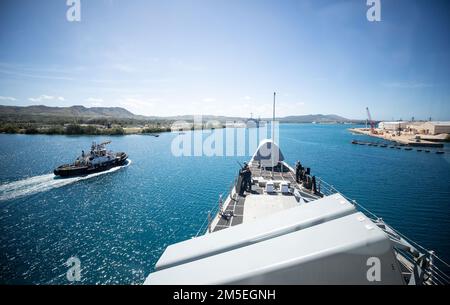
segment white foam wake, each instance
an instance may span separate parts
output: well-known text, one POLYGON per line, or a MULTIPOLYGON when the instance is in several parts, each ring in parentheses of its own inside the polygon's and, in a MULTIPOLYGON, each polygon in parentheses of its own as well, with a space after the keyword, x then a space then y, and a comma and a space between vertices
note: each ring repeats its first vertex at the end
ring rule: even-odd
POLYGON ((22 180, 12 182, 0 185, 0 201, 2 201, 24 196, 30 195, 71 184, 75 182, 92 178, 97 176, 106 174, 114 172, 130 165, 132 160, 128 160, 123 166, 111 168, 111 169, 103 172, 95 173, 85 176, 62 178, 58 177, 53 174, 49 174, 27 178, 22 180))

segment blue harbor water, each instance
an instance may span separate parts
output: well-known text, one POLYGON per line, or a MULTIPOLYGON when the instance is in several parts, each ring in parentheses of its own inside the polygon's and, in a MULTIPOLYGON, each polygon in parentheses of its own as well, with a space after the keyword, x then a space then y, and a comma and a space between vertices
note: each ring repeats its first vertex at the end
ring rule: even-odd
MULTIPOLYGON (((227 192, 239 168, 237 162, 247 161, 249 156, 219 157, 176 157, 171 152, 172 141, 178 134, 165 133, 158 137, 135 135, 111 137, 20 135, 0 135, 0 274, 0 283, 68 284, 66 260, 76 255, 81 261, 81 283, 94 284, 122 283, 127 284, 142 283, 167 245, 196 236, 209 211, 216 206, 219 194, 227 192), (58 165, 70 162, 93 141, 101 141, 112 139, 111 150, 128 152, 132 162, 126 167, 91 177, 53 179, 52 169, 58 165)), ((362 204, 405 235, 427 248, 434 250, 445 260, 450 261, 450 147, 446 145, 444 155, 386 148, 352 145, 351 139, 381 141, 365 136, 352 134, 347 130, 351 125, 286 124, 280 126, 280 146, 288 162, 293 165, 298 159, 315 174, 334 186, 344 194, 362 204)))

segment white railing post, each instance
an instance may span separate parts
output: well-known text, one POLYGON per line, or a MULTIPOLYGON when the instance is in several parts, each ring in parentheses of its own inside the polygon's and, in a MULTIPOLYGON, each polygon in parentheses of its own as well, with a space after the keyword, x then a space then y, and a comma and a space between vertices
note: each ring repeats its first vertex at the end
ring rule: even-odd
POLYGON ((208 233, 211 233, 211 213, 212 212, 208 211, 208 233))
POLYGON ((435 251, 431 250, 429 252, 430 255, 429 264, 430 278, 432 283, 434 283, 434 282, 433 275, 434 277, 433 270, 433 265, 434 261, 433 260, 434 252, 435 251))
POLYGON ((235 180, 231 183, 230 187, 229 196, 232 201, 233 198, 233 193, 232 195, 233 188, 236 183, 235 180))

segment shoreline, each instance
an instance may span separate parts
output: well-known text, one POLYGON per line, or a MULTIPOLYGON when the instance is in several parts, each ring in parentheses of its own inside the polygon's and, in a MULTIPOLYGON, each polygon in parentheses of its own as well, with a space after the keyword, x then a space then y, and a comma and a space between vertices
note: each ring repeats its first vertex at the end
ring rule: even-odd
POLYGON ((62 128, 56 132, 50 129, 51 128, 41 129, 35 128, 27 130, 28 129, 20 129, 9 131, 0 131, 0 134, 9 134, 32 135, 54 135, 77 136, 117 136, 138 135, 142 135, 157 136, 162 133, 175 133, 192 131, 199 130, 206 130, 223 129, 227 128, 226 126, 206 127, 198 128, 200 127, 195 127, 183 129, 176 129, 172 130, 170 127, 164 128, 153 128, 131 127, 124 127, 105 129, 93 129, 87 126, 86 130, 67 131, 62 128))
MULTIPOLYGON (((21 124, 20 127, 14 126, 8 126, 9 122, 2 127, 0 127, 0 134, 15 134, 38 135, 71 135, 76 136, 87 135, 98 136, 143 135, 153 135, 170 132, 183 132, 199 130, 209 130, 230 128, 247 128, 249 127, 237 124, 233 126, 223 124, 212 126, 192 126, 192 123, 186 126, 179 126, 176 128, 166 125, 158 127, 150 127, 132 126, 124 127, 120 125, 116 125, 109 128, 93 124, 66 124, 65 126, 61 125, 44 125, 44 127, 39 126, 35 127, 30 123, 21 124), (22 127, 22 126, 29 124, 31 125, 27 127, 22 127)), ((345 125, 348 123, 304 123, 302 122, 296 123, 287 122, 279 124, 301 124, 324 125, 345 125)))
POLYGON ((443 147, 443 143, 449 141, 447 140, 436 137, 434 142, 429 140, 421 139, 416 140, 415 137, 417 135, 409 134, 403 134, 397 135, 389 133, 389 134, 384 133, 382 134, 373 134, 370 129, 362 128, 348 128, 349 131, 354 133, 368 136, 385 140, 393 142, 404 145, 420 147, 443 147))

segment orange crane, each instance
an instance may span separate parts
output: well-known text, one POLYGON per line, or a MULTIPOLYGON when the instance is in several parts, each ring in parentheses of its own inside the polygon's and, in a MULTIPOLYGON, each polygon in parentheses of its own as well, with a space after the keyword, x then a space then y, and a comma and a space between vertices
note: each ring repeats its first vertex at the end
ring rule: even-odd
POLYGON ((373 134, 377 134, 377 130, 376 132, 374 125, 374 121, 373 121, 368 107, 366 107, 367 114, 368 118, 368 121, 371 127, 371 133, 373 134))

